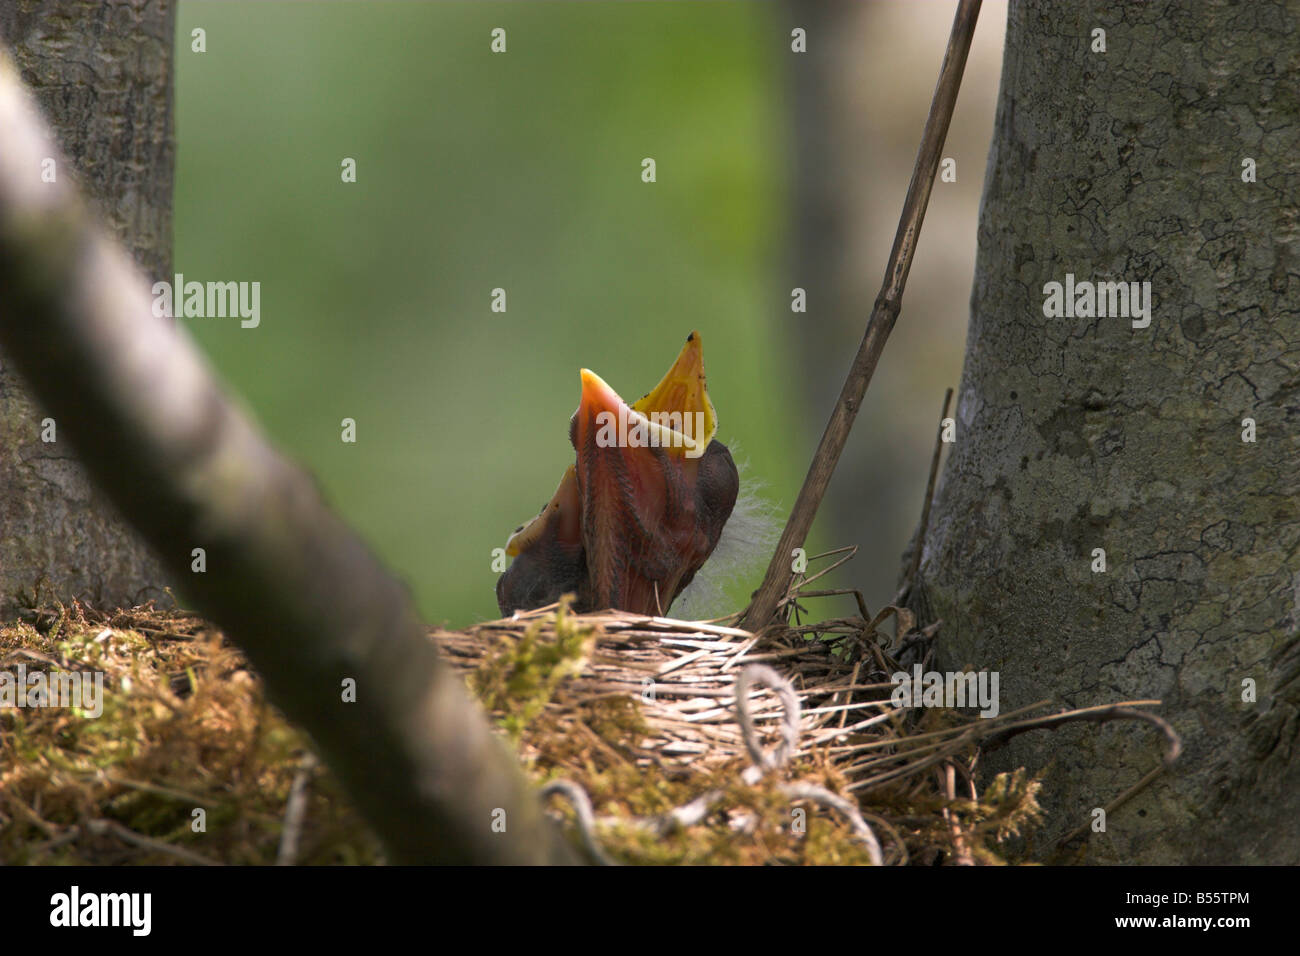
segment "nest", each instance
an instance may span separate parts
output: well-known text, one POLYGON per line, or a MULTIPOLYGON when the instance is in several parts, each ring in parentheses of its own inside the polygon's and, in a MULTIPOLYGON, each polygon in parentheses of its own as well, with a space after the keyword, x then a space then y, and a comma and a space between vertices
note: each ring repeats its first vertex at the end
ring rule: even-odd
POLYGON ((574 615, 564 603, 458 631, 436 630, 432 636, 519 748, 521 757, 548 791, 564 795, 582 843, 601 861, 696 863, 901 863, 949 858, 970 862, 1002 862, 996 846, 1038 820, 1037 783, 1022 771, 1001 775, 980 795, 972 773, 980 742, 1024 719, 1024 712, 984 721, 949 710, 898 709, 892 699, 903 653, 927 665, 935 629, 917 631, 910 611, 893 605, 870 617, 858 594, 858 615, 803 624, 805 596, 827 597, 855 592, 812 592, 807 586, 852 556, 853 548, 818 557, 848 553, 833 565, 799 582, 786 599, 793 623, 757 635, 719 621, 688 621, 615 612, 574 615), (892 620, 894 635, 880 630, 892 620))
MULTIPOLYGON (((994 776, 981 790, 974 771, 983 753, 1017 734, 1076 721, 1145 720, 1164 733, 1166 764, 1179 752, 1174 731, 1137 701, 1052 714, 1045 702, 987 719, 948 707, 897 707, 893 676, 917 663, 929 670, 937 625, 918 629, 910 610, 892 605, 872 616, 856 591, 814 591, 810 585, 853 555, 843 548, 836 563, 797 582, 782 603, 786 622, 755 635, 723 621, 687 621, 614 612, 577 615, 561 604, 456 631, 436 629, 430 635, 519 752, 519 758, 592 860, 605 863, 995 864, 1017 860, 1014 838, 1040 822, 1039 785, 1023 768, 994 776), (856 597, 856 613, 806 624, 808 601, 856 597)), ((266 702, 260 681, 216 629, 194 615, 149 607, 104 613, 76 605, 28 611, 24 621, 0 629, 0 670, 24 660, 50 670, 101 669, 112 687, 101 720, 85 721, 58 709, 6 711, 0 728, 0 859, 13 863, 156 863, 383 862, 383 852, 303 737, 266 702), (194 808, 204 808, 207 829, 195 830, 194 808)), ((1159 766, 1106 807, 1113 810, 1154 779, 1159 766)))
MULTIPOLYGON (((1047 701, 989 718, 949 708, 898 707, 894 676, 914 663, 929 671, 937 624, 919 630, 909 609, 892 605, 871 616, 857 591, 814 591, 808 586, 854 556, 849 547, 810 560, 840 556, 833 565, 796 582, 782 604, 791 622, 754 634, 729 625, 733 618, 696 622, 615 612, 575 615, 562 603, 460 631, 435 631, 432 636, 512 740, 546 793, 564 796, 575 835, 598 862, 679 863, 1004 863, 1009 839, 1037 826, 1039 784, 1023 768, 997 775, 981 790, 973 773, 982 753, 1018 734, 1077 721, 1142 720, 1156 726, 1164 736, 1166 765, 1178 756, 1178 738, 1163 720, 1139 708, 1159 701, 1138 701, 1052 713, 1047 701), (855 596, 858 614, 807 623, 804 601, 855 596)), ((1154 779, 1159 767, 1107 806, 1115 809, 1154 779)), ((1059 845, 1066 848, 1087 831, 1073 831, 1059 845)))

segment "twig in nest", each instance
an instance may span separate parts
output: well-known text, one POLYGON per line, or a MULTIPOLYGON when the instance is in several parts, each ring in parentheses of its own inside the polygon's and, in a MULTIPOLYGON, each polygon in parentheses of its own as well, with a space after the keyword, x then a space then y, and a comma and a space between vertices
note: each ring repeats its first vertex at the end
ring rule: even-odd
POLYGON ((885 832, 893 845, 897 850, 897 859, 890 860, 890 865, 899 866, 904 866, 908 865, 910 857, 905 840, 900 832, 893 822, 880 815, 863 810, 863 818, 871 823, 876 828, 885 832))
MULTIPOLYGON (((860 589, 833 589, 809 590, 808 585, 834 571, 855 557, 859 549, 855 544, 827 551, 807 558, 810 564, 823 558, 839 554, 845 555, 823 569, 797 582, 791 582, 785 594, 778 603, 778 611, 788 606, 792 609, 797 625, 799 622, 800 600, 806 598, 836 596, 844 594, 853 594, 864 622, 872 618, 860 589)), ((812 627, 815 632, 820 633, 821 627, 812 627)))
MULTIPOLYGON (((1113 704, 1078 709, 1026 720, 1002 728, 984 740, 982 746, 985 752, 995 749, 1005 743, 1011 738, 1025 732, 1040 729, 1053 729, 1062 724, 1077 721, 1105 723, 1114 720, 1134 719, 1148 722, 1160 730, 1164 738, 1164 766, 1169 767, 1176 761, 1182 750, 1181 738, 1168 722, 1157 715, 1135 709, 1127 704, 1113 704)), ((1160 701, 1149 700, 1130 702, 1134 704, 1157 705, 1160 701)))
POLYGON ((943 422, 948 416, 953 391, 950 387, 946 391, 935 441, 919 527, 913 545, 913 554, 905 577, 892 603, 896 605, 901 605, 914 585, 918 572, 927 531, 942 451, 943 422))
POLYGON ((761 773, 784 766, 798 747, 800 704, 792 684, 769 666, 758 664, 751 664, 743 669, 735 681, 735 707, 744 742, 755 767, 761 773), (748 695, 751 685, 756 683, 765 686, 775 692, 783 705, 782 740, 772 752, 764 750, 758 737, 748 705, 748 695))
MULTIPOLYGON (((956 817, 952 812, 950 806, 946 806, 941 810, 945 820, 948 824, 953 837, 955 864, 961 866, 974 866, 975 862, 971 854, 970 849, 956 817)), ((945 764, 944 771, 944 786, 946 797, 950 804, 956 800, 955 773, 954 763, 950 761, 945 764)))
POLYGON ((645 824, 659 835, 665 835, 677 829, 693 826, 702 822, 724 795, 722 791, 711 789, 688 803, 653 818, 645 824))
POLYGON ((122 841, 149 851, 174 857, 187 863, 206 866, 217 866, 221 864, 191 851, 140 834, 114 821, 106 819, 95 819, 87 822, 84 831, 97 836, 110 835, 122 841))
POLYGON ((854 834, 866 845, 872 866, 883 866, 883 854, 879 842, 874 833, 863 817, 857 804, 822 787, 806 783, 785 784, 780 788, 782 793, 796 800, 805 799, 833 808, 846 816, 849 820, 854 834))
MULTIPOLYGON (((996 748, 1018 734, 1034 729, 1054 729, 1066 723, 1080 721, 1104 723, 1114 720, 1134 719, 1146 722, 1160 730, 1164 742, 1163 764, 1154 768, 1135 784, 1123 792, 1103 808, 1107 815, 1122 806, 1147 787, 1177 760, 1182 750, 1181 738, 1167 721, 1155 714, 1138 710, 1125 704, 1115 704, 1075 710, 1033 719, 1008 726, 986 739, 983 749, 987 751, 996 748)), ((1056 848, 1058 855, 1070 843, 1089 832, 1089 826, 1085 825, 1073 829, 1058 841, 1056 848)), ((1135 701, 1130 704, 1158 704, 1160 701, 1135 701)))
POLYGON ((543 799, 554 794, 559 794, 566 798, 574 808, 580 835, 585 848, 593 861, 600 865, 615 866, 620 865, 607 855, 598 844, 594 834, 595 820, 592 804, 585 790, 573 781, 558 778, 549 782, 541 788, 540 794, 543 799))
POLYGON ((901 299, 938 167, 982 0, 962 0, 956 14, 891 253, 888 260, 884 282, 875 303, 860 346, 764 578, 739 625, 754 632, 768 626, 793 575, 789 556, 805 541, 886 342, 896 322, 901 306, 901 299))
POLYGON ((292 866, 296 862, 302 827, 306 813, 308 784, 318 765, 315 756, 309 752, 303 758, 291 786, 286 805, 282 835, 277 857, 277 865, 292 866))
POLYGON ((804 589, 809 584, 839 568, 855 557, 859 549, 858 545, 850 545, 828 551, 812 556, 807 559, 809 563, 838 554, 846 555, 813 575, 808 576, 796 586, 783 598, 781 603, 787 602, 797 596, 805 596, 804 589))
MULTIPOLYGON (((1104 807, 1104 813, 1108 816, 1118 809, 1143 790, 1166 770, 1165 766, 1157 766, 1147 773, 1143 778, 1104 807)), ((1090 824, 1085 824, 1074 829, 1061 838, 1056 845, 1055 851, 1058 855, 1071 843, 1090 832, 1090 824)))

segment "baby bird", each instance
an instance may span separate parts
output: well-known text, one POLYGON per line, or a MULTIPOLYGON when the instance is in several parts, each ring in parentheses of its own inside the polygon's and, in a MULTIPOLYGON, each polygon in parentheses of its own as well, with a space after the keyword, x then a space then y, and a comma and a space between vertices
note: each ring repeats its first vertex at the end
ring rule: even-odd
POLYGON ((735 504, 740 478, 728 448, 716 439, 717 415, 707 393, 699 332, 692 332, 671 368, 653 390, 630 406, 593 371, 581 370, 581 400, 569 426, 577 461, 567 468, 554 495, 533 520, 513 533, 505 548, 514 561, 497 582, 497 600, 503 615, 552 603, 567 591, 576 594, 575 611, 611 608, 650 615, 663 615, 712 553, 735 504))

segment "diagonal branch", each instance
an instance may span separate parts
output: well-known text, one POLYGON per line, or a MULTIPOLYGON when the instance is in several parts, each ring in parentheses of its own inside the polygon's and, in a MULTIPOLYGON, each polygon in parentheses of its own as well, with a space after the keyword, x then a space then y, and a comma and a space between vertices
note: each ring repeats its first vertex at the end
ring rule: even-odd
POLYGON ((575 861, 508 753, 429 640, 405 588, 393 579, 361 542, 324 504, 310 476, 281 456, 221 390, 190 340, 168 320, 153 315, 150 288, 122 251, 95 228, 84 204, 65 176, 53 184, 40 181, 42 159, 58 154, 6 52, 0 47, 0 346, 74 445, 94 478, 154 549, 186 594, 245 650, 286 715, 308 731, 397 862, 543 863, 575 861), (206 549, 207 572, 191 572, 191 550, 206 549), (342 683, 355 680, 355 703, 342 701, 342 683))
POLYGON ((880 356, 897 319, 904 289, 956 100, 982 0, 960 0, 895 239, 887 264, 884 283, 872 311, 863 339, 764 578, 738 626, 754 632, 769 624, 792 579, 792 552, 803 545, 840 456, 880 356))

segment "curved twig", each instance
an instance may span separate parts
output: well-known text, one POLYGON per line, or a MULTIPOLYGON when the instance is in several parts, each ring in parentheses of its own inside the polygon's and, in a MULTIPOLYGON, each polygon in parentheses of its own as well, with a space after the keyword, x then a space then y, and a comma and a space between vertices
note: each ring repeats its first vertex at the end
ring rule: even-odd
POLYGON ((800 717, 800 703, 791 683, 766 664, 750 664, 737 677, 735 688, 735 701, 738 720, 744 742, 754 764, 760 771, 765 772, 784 766, 797 748, 800 717), (754 683, 763 685, 774 691, 783 704, 782 739, 772 751, 763 748, 749 711, 748 694, 754 683))
POLYGON ((589 797, 584 788, 572 781, 565 779, 557 779, 549 782, 541 788, 541 795, 544 799, 552 795, 561 795, 569 801, 575 811, 578 830, 584 846, 593 861, 603 866, 615 866, 620 865, 605 853, 598 843, 594 834, 595 822, 594 810, 589 797))
POLYGON ((1162 733, 1164 740, 1163 760, 1166 767, 1172 766, 1182 752, 1181 738, 1169 723, 1157 715, 1122 705, 1099 705, 1031 719, 1015 723, 1001 729, 985 738, 980 743, 985 752, 1000 747, 1013 737, 1025 732, 1040 729, 1052 729, 1062 724, 1078 721, 1103 723, 1115 720, 1141 720, 1154 726, 1162 733))
POLYGON ((793 799, 806 799, 837 810, 848 818, 855 835, 863 842, 866 847, 873 866, 883 866, 883 854, 879 842, 870 826, 866 822, 856 803, 836 794, 825 788, 810 783, 793 783, 780 786, 780 791, 793 799))

